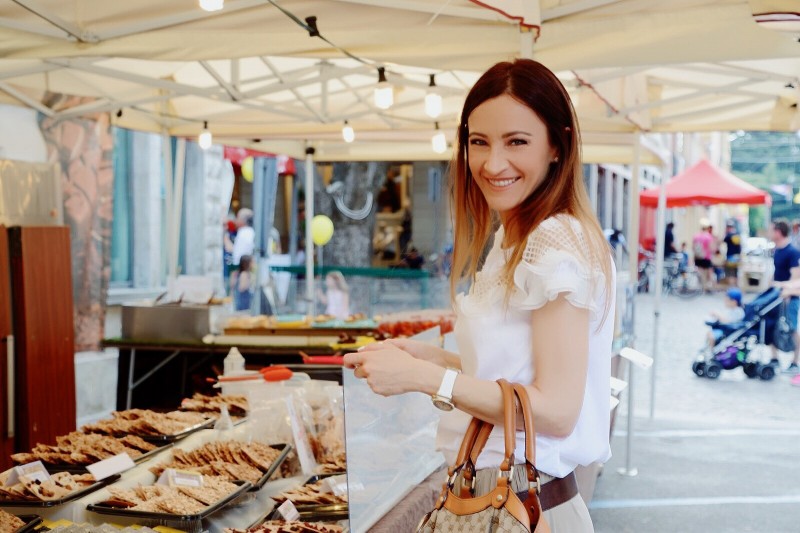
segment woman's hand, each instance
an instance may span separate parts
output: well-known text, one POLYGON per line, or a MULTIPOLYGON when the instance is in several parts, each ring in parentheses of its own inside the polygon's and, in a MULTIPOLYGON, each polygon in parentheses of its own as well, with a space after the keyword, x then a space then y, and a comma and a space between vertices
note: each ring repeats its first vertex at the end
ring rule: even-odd
POLYGON ((355 369, 355 377, 366 380, 373 392, 385 396, 391 396, 416 391, 425 391, 430 386, 429 382, 441 382, 443 371, 437 373, 438 369, 429 362, 416 358, 412 354, 389 342, 380 342, 369 345, 369 349, 364 349, 358 352, 346 354, 344 358, 345 367, 355 369))
POLYGON ((432 363, 443 368, 452 368, 461 369, 461 362, 458 355, 428 343, 409 339, 397 338, 367 345, 360 350, 363 352, 385 349, 386 345, 394 346, 407 353, 413 357, 420 360, 432 363))

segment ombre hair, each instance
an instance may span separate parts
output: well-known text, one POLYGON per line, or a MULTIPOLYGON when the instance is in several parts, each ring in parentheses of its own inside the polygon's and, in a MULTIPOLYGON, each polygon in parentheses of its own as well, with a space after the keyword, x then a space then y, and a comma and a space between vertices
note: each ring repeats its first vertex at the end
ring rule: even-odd
POLYGON ((522 259, 529 235, 545 220, 555 215, 566 214, 576 218, 581 226, 589 249, 574 252, 587 261, 589 268, 600 267, 606 280, 606 305, 602 320, 607 317, 611 303, 612 265, 610 248, 594 213, 584 184, 580 154, 580 137, 576 115, 567 91, 555 75, 540 63, 527 59, 518 59, 513 62, 502 62, 495 65, 482 75, 467 95, 458 126, 454 159, 451 165, 451 188, 454 222, 454 248, 450 298, 455 298, 457 287, 464 280, 474 281, 483 254, 493 233, 496 219, 470 173, 468 157, 468 120, 473 111, 486 101, 506 94, 531 109, 546 126, 549 143, 558 159, 550 164, 546 176, 532 193, 506 217, 504 247, 511 247, 511 255, 503 272, 506 284, 506 303, 513 289, 513 274, 522 259))

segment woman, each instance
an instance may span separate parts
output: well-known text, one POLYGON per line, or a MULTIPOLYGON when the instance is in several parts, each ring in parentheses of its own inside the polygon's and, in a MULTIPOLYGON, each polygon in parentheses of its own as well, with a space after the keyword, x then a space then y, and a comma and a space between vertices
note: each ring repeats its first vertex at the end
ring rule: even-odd
POLYGON ((318 290, 318 296, 322 304, 326 306, 326 314, 341 320, 347 319, 350 313, 349 308, 349 288, 342 273, 338 271, 331 271, 325 277, 325 284, 327 293, 318 290))
MULTIPOLYGON (((498 63, 483 75, 468 94, 460 119, 452 178, 455 238, 451 295, 462 280, 472 281, 469 293, 455 297, 457 355, 429 345, 400 339, 377 343, 345 358, 345 363, 377 393, 387 395, 416 391, 434 395, 438 406, 457 408, 443 416, 436 439, 451 465, 472 415, 498 426, 502 424, 502 394, 495 380, 501 377, 527 386, 537 435, 536 460, 543 479, 542 498, 556 487, 569 487, 564 500, 544 513, 554 533, 593 532, 588 510, 572 484, 574 467, 609 459, 609 387, 614 295, 613 265, 608 245, 591 209, 581 174, 580 143, 576 118, 566 90, 552 72, 537 62, 519 59, 512 63, 498 63), (478 268, 498 218, 500 224, 482 267, 478 268)), ((478 461, 477 493, 488 492, 495 484, 504 449, 502 428, 495 429, 478 461)), ((525 491, 524 469, 517 468, 513 484, 515 492, 525 491)), ((517 434, 517 463, 523 462, 524 438, 517 434)))

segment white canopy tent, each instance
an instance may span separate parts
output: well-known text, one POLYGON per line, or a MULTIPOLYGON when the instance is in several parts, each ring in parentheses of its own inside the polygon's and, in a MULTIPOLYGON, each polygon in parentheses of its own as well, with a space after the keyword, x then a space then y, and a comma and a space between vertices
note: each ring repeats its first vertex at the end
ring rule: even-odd
MULTIPOLYGON (((46 114, 66 117, 122 109, 118 125, 190 137, 198 134, 205 120, 218 141, 303 157, 307 143, 313 143, 321 160, 446 159, 431 150, 430 140, 436 125, 422 110, 431 73, 445 101, 439 127, 451 137, 463 97, 480 72, 495 62, 528 53, 557 71, 573 95, 585 135, 585 158, 591 162, 631 162, 637 132, 749 129, 787 129, 798 124, 796 108, 800 73, 799 46, 792 35, 760 28, 753 14, 793 2, 752 0, 542 0, 538 2, 500 2, 517 20, 469 0, 229 0, 222 11, 207 14, 194 0, 113 2, 98 0, 11 0, 0 7, 0 99, 35 108, 46 114), (396 103, 390 110, 379 110, 371 101, 379 66, 386 66, 396 103), (56 110, 47 106, 47 91, 93 98, 77 107, 56 110), (347 145, 340 137, 345 119, 355 128, 357 142, 347 145), (305 18, 312 16, 326 41, 310 36, 305 18), (363 61, 347 57, 344 50, 363 61)), ((642 163, 657 163, 652 149, 641 153, 642 163)))

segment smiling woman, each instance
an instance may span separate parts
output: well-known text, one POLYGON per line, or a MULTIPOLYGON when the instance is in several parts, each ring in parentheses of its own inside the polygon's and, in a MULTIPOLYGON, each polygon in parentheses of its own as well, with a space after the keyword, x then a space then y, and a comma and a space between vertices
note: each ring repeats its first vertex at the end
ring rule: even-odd
MULTIPOLYGON (((536 466, 540 473, 543 516, 554 532, 587 533, 593 530, 588 511, 575 486, 574 468, 609 459, 609 385, 613 320, 608 320, 614 304, 614 272, 609 246, 590 208, 581 173, 578 126, 566 91, 554 74, 536 61, 520 60, 495 65, 480 78, 466 98, 459 125, 452 174, 455 245, 451 286, 457 319, 455 327, 458 354, 401 338, 371 345, 345 357, 345 363, 378 394, 391 395, 416 391, 431 395, 435 406, 444 410, 436 441, 452 466, 472 416, 501 427, 504 413, 501 390, 495 381, 501 378, 524 386, 536 431, 536 466), (455 295, 455 288, 463 281, 472 282, 468 293, 455 295)), ((495 428, 474 465, 476 472, 471 482, 473 496, 485 495, 496 486, 500 465, 506 463, 503 427, 495 428)), ((525 467, 513 471, 510 484, 522 502, 529 501, 525 467)), ((517 433, 515 463, 526 462, 524 436, 517 433)), ((456 495, 465 480, 454 477, 456 495)), ((537 524, 533 523, 512 531, 531 531, 537 524)))

